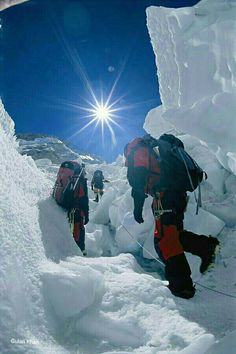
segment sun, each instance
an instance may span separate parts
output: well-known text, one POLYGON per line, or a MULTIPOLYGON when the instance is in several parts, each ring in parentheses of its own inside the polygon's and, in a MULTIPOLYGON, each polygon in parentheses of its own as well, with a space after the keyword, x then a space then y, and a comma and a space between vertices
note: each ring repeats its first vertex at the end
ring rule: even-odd
MULTIPOLYGON (((123 93, 119 98, 115 93, 117 85, 125 68, 128 59, 127 55, 117 68, 117 74, 111 87, 109 84, 110 89, 106 88, 106 96, 101 87, 98 92, 98 87, 94 88, 93 87, 78 52, 75 48, 71 48, 62 30, 56 23, 52 22, 53 27, 57 38, 61 45, 66 55, 87 92, 86 97, 79 96, 79 101, 83 103, 71 102, 61 99, 60 104, 71 110, 78 112, 78 121, 81 128, 77 130, 75 126, 73 128, 73 133, 70 137, 70 139, 75 139, 80 133, 84 132, 87 128, 91 128, 88 138, 88 145, 92 140, 97 128, 101 128, 101 135, 96 134, 104 141, 105 135, 109 132, 113 148, 117 143, 116 138, 116 128, 125 132, 125 130, 121 124, 124 114, 120 115, 120 112, 131 108, 123 103, 127 94, 123 93), (87 122, 81 127, 81 119, 85 119, 87 122)), ((109 67, 108 69, 109 73, 114 71, 114 67, 109 67)))
POLYGON ((100 104, 98 103, 95 109, 91 109, 92 113, 97 120, 100 121, 106 122, 110 120, 112 112, 113 111, 106 106, 107 105, 100 104))
POLYGON ((92 92, 92 96, 93 102, 86 100, 88 106, 79 106, 80 110, 87 112, 87 114, 82 118, 88 119, 88 122, 81 128, 74 133, 70 138, 74 137, 82 132, 90 126, 93 125, 94 127, 89 139, 90 140, 94 134, 97 127, 100 126, 101 128, 101 132, 102 142, 104 139, 104 133, 106 128, 108 129, 111 138, 112 146, 116 146, 116 140, 115 131, 113 127, 115 126, 120 129, 124 130, 118 122, 120 116, 119 116, 118 112, 124 108, 120 107, 116 107, 116 105, 119 101, 119 98, 115 101, 110 102, 112 97, 112 92, 105 101, 102 93, 100 100, 95 96, 94 92, 92 92))

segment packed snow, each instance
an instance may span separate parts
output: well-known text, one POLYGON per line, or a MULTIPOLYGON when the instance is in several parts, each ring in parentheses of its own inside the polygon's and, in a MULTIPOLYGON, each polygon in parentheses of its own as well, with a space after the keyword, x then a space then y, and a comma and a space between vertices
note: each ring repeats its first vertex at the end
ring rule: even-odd
POLYGON ((86 248, 89 256, 83 257, 70 232, 65 212, 52 200, 51 193, 59 166, 46 157, 35 161, 30 157, 19 153, 20 148, 14 134, 14 123, 0 103, 0 167, 2 186, 0 201, 0 231, 1 237, 0 260, 0 353, 37 353, 126 354, 130 353, 161 354, 233 354, 236 346, 236 281, 235 276, 236 216, 235 136, 233 96, 234 92, 233 43, 223 41, 227 33, 232 33, 232 26, 235 22, 236 8, 232 1, 217 1, 211 11, 212 1, 207 0, 192 8, 170 9, 152 7, 147 10, 148 28, 156 56, 162 101, 162 105, 149 113, 145 122, 145 130, 157 136, 164 131, 172 131, 179 135, 188 151, 208 174, 208 179, 202 185, 203 207, 197 216, 194 194, 191 194, 185 221, 186 228, 196 232, 217 236, 221 243, 221 252, 217 257, 214 269, 203 276, 199 272, 200 259, 187 253, 197 291, 195 297, 190 300, 176 298, 171 294, 163 277, 163 267, 153 247, 153 233, 154 223, 150 208, 151 198, 146 199, 143 214, 145 221, 141 226, 135 222, 132 214, 133 204, 127 179, 123 156, 119 156, 113 164, 86 165, 90 202, 90 220, 86 227, 86 248), (90 183, 93 172, 98 168, 102 170, 106 179, 105 192, 99 203, 94 202, 90 183), (202 64, 208 53, 214 64, 211 70, 202 64), (226 77, 224 69, 227 65, 231 74, 226 77), (216 125, 213 121, 214 111, 219 119, 216 125), (198 79, 195 87, 188 85, 198 79), (193 75, 198 70, 200 76, 193 75), (204 126, 202 116, 204 111, 204 126))

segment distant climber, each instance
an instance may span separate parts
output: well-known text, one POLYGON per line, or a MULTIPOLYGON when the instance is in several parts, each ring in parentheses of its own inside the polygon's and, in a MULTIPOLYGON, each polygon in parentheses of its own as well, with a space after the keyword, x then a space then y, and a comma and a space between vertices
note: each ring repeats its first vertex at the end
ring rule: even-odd
POLYGON ((187 153, 184 149, 184 145, 181 140, 170 134, 164 134, 159 139, 155 139, 149 135, 135 139, 126 145, 124 152, 126 159, 127 173, 127 177, 132 189, 131 194, 134 200, 134 218, 139 223, 144 223, 142 212, 145 199, 149 195, 153 196, 152 210, 155 220, 154 245, 157 253, 165 265, 165 274, 166 278, 169 282, 169 289, 176 296, 187 299, 193 297, 195 293, 195 289, 191 277, 191 271, 187 260, 184 251, 189 252, 201 258, 200 272, 204 273, 214 260, 214 255, 219 242, 217 238, 200 235, 184 230, 183 222, 184 218, 184 213, 187 206, 187 191, 194 191, 199 185, 205 174, 197 164, 187 153))
POLYGON ((75 161, 66 161, 61 164, 58 172, 56 181, 53 190, 53 196, 57 203, 63 208, 67 211, 68 218, 70 226, 74 239, 76 243, 82 251, 83 255, 87 254, 85 250, 85 229, 84 225, 88 224, 89 218, 89 203, 87 185, 87 180, 85 176, 85 169, 84 164, 80 164, 75 161))
POLYGON ((103 190, 104 186, 104 182, 110 182, 104 178, 103 173, 101 170, 96 170, 93 175, 91 182, 91 189, 93 190, 94 194, 94 201, 98 202, 99 201, 99 197, 101 198, 104 192, 103 190))

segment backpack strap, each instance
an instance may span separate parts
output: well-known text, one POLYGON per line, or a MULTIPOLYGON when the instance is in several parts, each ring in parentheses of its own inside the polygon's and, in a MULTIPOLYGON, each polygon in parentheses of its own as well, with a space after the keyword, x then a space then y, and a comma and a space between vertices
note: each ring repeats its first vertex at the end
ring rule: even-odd
POLYGON ((78 183, 81 176, 84 171, 84 167, 82 167, 78 177, 77 178, 74 184, 73 190, 74 192, 76 188, 78 183))
MULTIPOLYGON (((182 160, 184 163, 186 170, 191 186, 194 192, 194 189, 194 188, 192 179, 189 172, 188 167, 185 160, 183 156, 180 148, 178 147, 177 146, 177 150, 182 159, 182 160)), ((195 199, 196 201, 196 197, 195 192, 194 193, 195 199)), ((199 187, 199 184, 198 185, 199 187)))
MULTIPOLYGON (((194 196, 196 203, 196 215, 198 215, 199 208, 202 207, 201 189, 201 186, 199 182, 198 183, 198 197, 196 197, 196 195, 195 190, 193 190, 194 196)), ((187 166, 186 162, 181 152, 181 150, 178 146, 178 149, 177 149, 183 161, 186 168, 187 173, 189 178, 190 183, 193 189, 193 183, 187 166)), ((208 177, 207 172, 203 171, 203 176, 205 176, 205 181, 208 177)))

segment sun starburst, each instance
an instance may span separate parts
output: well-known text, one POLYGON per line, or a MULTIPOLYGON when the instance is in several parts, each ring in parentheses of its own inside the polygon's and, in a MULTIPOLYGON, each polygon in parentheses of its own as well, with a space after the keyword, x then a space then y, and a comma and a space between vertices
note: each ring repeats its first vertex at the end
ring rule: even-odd
POLYGON ((116 140, 115 133, 113 127, 114 125, 122 129, 121 125, 116 122, 119 118, 118 111, 122 110, 122 108, 115 108, 116 101, 111 104, 110 105, 108 99, 105 104, 101 98, 100 102, 93 94, 94 103, 88 102, 88 107, 79 107, 83 110, 89 113, 85 118, 89 119, 89 122, 83 126, 80 130, 76 132, 76 135, 80 133, 93 124, 94 124, 94 132, 99 125, 101 128, 102 140, 104 137, 104 128, 108 128, 111 138, 113 146, 116 144, 116 140))
POLYGON ((104 104, 99 104, 96 108, 91 110, 91 111, 94 115, 99 121, 103 121, 105 122, 109 121, 110 117, 110 114, 113 112, 109 109, 110 108, 103 105, 104 104))
POLYGON ((116 139, 114 127, 124 130, 121 125, 118 123, 121 117, 118 112, 127 109, 127 107, 122 106, 121 102, 125 95, 123 95, 119 98, 114 99, 116 88, 126 64, 128 57, 124 59, 118 70, 112 86, 105 100, 102 90, 99 92, 100 100, 95 93, 98 89, 94 89, 78 52, 75 48, 71 48, 63 32, 58 24, 54 22, 53 17, 51 22, 58 40, 60 42, 65 53, 82 82, 86 91, 87 91, 89 99, 79 97, 86 102, 86 106, 76 103, 65 102, 67 108, 78 112, 78 123, 81 128, 75 131, 74 132, 70 139, 77 137, 82 132, 89 127, 93 127, 93 131, 90 130, 88 140, 88 144, 92 139, 95 132, 98 127, 101 127, 101 132, 102 142, 104 139, 105 129, 107 128, 109 131, 111 139, 113 145, 116 145, 116 139), (89 120, 81 127, 81 118, 89 120), (83 113, 87 112, 87 115, 83 113))

